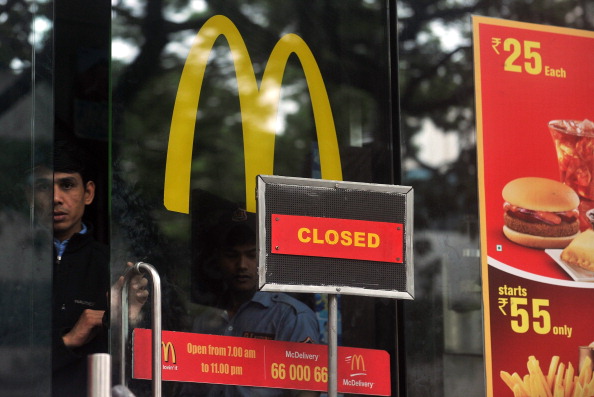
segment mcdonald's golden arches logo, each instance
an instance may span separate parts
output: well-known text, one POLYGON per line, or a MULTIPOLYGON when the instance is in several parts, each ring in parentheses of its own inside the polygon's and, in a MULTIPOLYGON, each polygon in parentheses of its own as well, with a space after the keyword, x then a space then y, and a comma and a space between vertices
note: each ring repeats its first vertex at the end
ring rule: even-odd
POLYGON ((173 112, 168 147, 164 189, 164 205, 170 211, 189 213, 190 187, 192 152, 201 89, 208 60, 216 39, 222 35, 227 39, 234 64, 237 77, 243 134, 245 166, 246 209, 251 212, 256 211, 255 194, 256 176, 260 174, 273 174, 275 135, 275 123, 279 106, 282 80, 289 55, 295 54, 301 63, 310 94, 318 140, 322 179, 342 180, 342 171, 334 121, 325 85, 315 58, 306 43, 296 34, 287 34, 280 38, 270 55, 259 87, 244 40, 233 22, 223 15, 217 15, 210 18, 199 31, 190 50, 181 75, 173 112))
POLYGON ((351 363, 351 371, 359 371, 366 372, 365 362, 363 356, 359 354, 355 354, 352 356, 351 363))
POLYGON ((164 362, 169 362, 173 364, 176 364, 176 354, 175 349, 172 343, 170 342, 164 343, 166 342, 162 341, 163 359, 164 362), (170 361, 170 357, 171 355, 171 359, 170 361))

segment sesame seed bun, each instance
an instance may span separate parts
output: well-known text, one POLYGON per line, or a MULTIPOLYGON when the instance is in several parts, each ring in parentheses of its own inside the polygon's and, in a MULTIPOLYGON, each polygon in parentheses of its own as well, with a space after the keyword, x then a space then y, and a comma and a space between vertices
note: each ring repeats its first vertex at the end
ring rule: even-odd
POLYGON ((511 181, 503 188, 502 195, 505 201, 504 208, 504 220, 503 233, 509 240, 524 246, 541 249, 554 248, 565 248, 579 233, 579 222, 576 210, 580 202, 578 195, 569 187, 561 182, 550 179, 537 177, 523 177, 511 181))
POLYGON ((551 179, 536 177, 523 177, 511 181, 503 188, 502 195, 504 200, 515 205, 528 209, 538 211, 556 212, 561 211, 569 211, 577 208, 580 202, 578 196, 573 189, 562 183, 551 179))

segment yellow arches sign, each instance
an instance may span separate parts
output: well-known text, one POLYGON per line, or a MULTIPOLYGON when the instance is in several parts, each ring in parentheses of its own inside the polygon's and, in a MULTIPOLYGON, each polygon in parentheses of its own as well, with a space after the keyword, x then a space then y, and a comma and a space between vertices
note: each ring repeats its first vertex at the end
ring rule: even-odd
POLYGON ((169 363, 170 361, 173 365, 177 363, 175 349, 173 345, 170 341, 166 343, 162 340, 162 345, 163 361, 169 363))
POLYGON ((318 139, 322 175, 324 179, 343 180, 335 127, 326 89, 318 66, 310 49, 300 37, 294 34, 288 34, 282 37, 272 50, 259 87, 246 45, 235 25, 226 17, 218 15, 209 19, 199 31, 191 48, 180 79, 171 123, 165 175, 164 198, 165 207, 171 211, 189 213, 190 187, 192 151, 200 93, 208 60, 216 39, 222 35, 228 40, 236 72, 242 121, 245 163, 246 209, 255 213, 255 184, 257 174, 273 174, 276 119, 279 105, 282 80, 289 55, 295 54, 301 63, 309 89, 318 139))

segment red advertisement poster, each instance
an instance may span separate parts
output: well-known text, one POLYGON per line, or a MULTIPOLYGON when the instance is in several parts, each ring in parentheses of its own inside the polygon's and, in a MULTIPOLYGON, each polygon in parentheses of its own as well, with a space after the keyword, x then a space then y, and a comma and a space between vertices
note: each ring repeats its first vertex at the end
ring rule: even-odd
POLYGON ((480 203, 485 345, 488 396, 594 396, 593 366, 594 350, 594 165, 594 32, 583 31, 473 16, 480 203))
MULTIPOLYGON (((327 391, 329 378, 328 369, 328 347, 324 345, 288 342, 168 331, 162 331, 162 380, 170 381, 209 383, 303 390, 327 391)), ((385 351, 345 347, 338 347, 337 362, 338 366, 337 385, 339 393, 346 393, 385 396, 391 395, 389 354, 385 351)), ((139 379, 151 379, 152 375, 151 331, 146 329, 135 329, 133 344, 133 377, 139 379)))

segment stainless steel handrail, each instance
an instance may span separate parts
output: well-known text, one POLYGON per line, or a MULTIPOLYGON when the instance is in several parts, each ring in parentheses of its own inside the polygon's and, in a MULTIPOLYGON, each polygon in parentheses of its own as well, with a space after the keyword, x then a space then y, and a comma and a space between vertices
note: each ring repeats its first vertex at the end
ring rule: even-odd
POLYGON ((153 266, 147 263, 141 262, 137 262, 135 265, 126 271, 122 285, 121 296, 121 309, 120 318, 121 324, 120 345, 120 381, 123 386, 126 386, 126 344, 128 333, 128 285, 131 278, 136 275, 142 274, 143 270, 149 274, 152 281, 151 299, 152 303, 152 385, 153 397, 162 397, 162 354, 161 344, 162 323, 161 300, 161 284, 159 274, 153 266))

